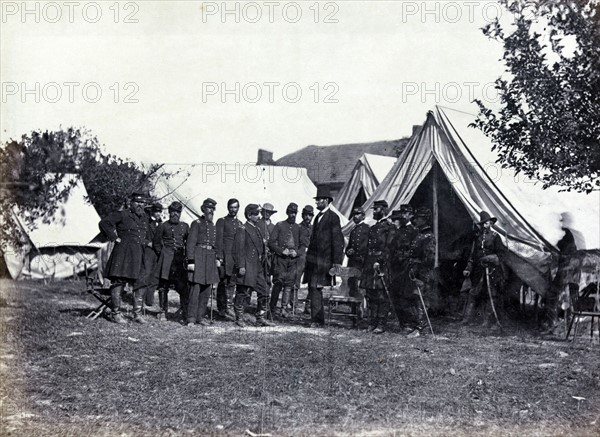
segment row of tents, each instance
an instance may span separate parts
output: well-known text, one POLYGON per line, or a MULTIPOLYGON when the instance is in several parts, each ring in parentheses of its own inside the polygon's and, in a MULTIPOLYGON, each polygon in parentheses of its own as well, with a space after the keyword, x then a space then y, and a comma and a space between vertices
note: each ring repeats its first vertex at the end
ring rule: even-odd
MULTIPOLYGON (((600 250, 600 192, 588 194, 564 191, 552 187, 544 190, 541 184, 500 165, 489 139, 478 130, 469 126, 476 115, 438 106, 427 114, 425 122, 397 159, 366 154, 356 163, 350 178, 335 198, 334 204, 342 220, 346 236, 354 225, 348 218, 353 207, 361 204, 366 211, 377 200, 387 200, 391 211, 407 204, 432 207, 434 231, 438 238, 437 252, 439 261, 450 256, 456 249, 461 236, 470 231, 483 209, 499 219, 493 227, 502 237, 509 251, 507 264, 523 282, 542 295, 547 290, 556 265, 558 242, 564 234, 563 227, 568 227, 575 237, 579 250, 600 250)), ((305 169, 298 168, 243 164, 202 164, 198 165, 166 165, 157 181, 154 193, 165 205, 176 199, 185 205, 183 220, 191 221, 200 214, 200 206, 205 197, 211 197, 218 201, 216 216, 225 215, 227 198, 236 197, 242 204, 271 202, 281 213, 273 219, 283 219, 286 205, 292 200, 299 205, 312 204, 316 189, 305 169)), ((67 277, 97 264, 102 257, 102 244, 97 241, 99 217, 93 208, 84 201, 85 189, 80 184, 63 207, 60 224, 39 224, 36 230, 28 231, 30 246, 25 253, 5 253, 6 264, 13 278, 67 277)), ((580 287, 598 279, 598 272, 582 276, 580 287)))

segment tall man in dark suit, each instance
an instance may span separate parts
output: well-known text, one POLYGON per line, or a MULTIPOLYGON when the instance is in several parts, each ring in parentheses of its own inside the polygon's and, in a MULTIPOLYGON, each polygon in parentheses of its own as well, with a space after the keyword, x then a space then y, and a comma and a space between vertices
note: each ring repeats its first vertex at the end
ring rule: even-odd
POLYGON ((240 205, 238 199, 229 199, 227 203, 228 215, 218 219, 216 223, 217 247, 217 257, 221 263, 219 270, 220 281, 217 290, 217 302, 218 314, 220 318, 232 320, 233 316, 233 297, 235 290, 235 278, 233 278, 233 247, 234 237, 237 230, 242 224, 237 218, 240 205))
POLYGON ((183 207, 180 202, 175 201, 168 207, 169 215, 169 220, 163 223, 157 228, 154 239, 153 246, 158 258, 155 275, 158 279, 160 312, 157 316, 159 320, 167 320, 168 306, 168 291, 172 284, 179 295, 184 322, 186 318, 188 296, 187 275, 186 268, 185 247, 189 231, 189 224, 179 221, 183 207))
POLYGON ((155 203, 145 208, 148 223, 147 228, 147 233, 144 246, 142 274, 138 280, 136 280, 133 287, 134 293, 143 288, 140 292, 144 297, 143 299, 144 307, 151 307, 154 303, 154 294, 158 286, 158 281, 154 274, 157 258, 153 245, 153 241, 156 230, 161 222, 161 215, 163 208, 160 203, 155 203))
POLYGON ((278 212, 271 203, 264 203, 260 211, 261 217, 257 222, 257 226, 263 237, 265 244, 266 253, 265 254, 265 265, 267 285, 267 290, 270 292, 272 285, 271 277, 272 271, 272 254, 268 246, 270 236, 275 226, 270 217, 278 212))
POLYGON ((344 256, 344 241, 339 218, 329 207, 333 200, 328 186, 319 186, 315 197, 317 209, 320 211, 315 218, 310 242, 307 253, 305 271, 303 282, 308 284, 311 306, 311 327, 318 327, 324 325, 324 311, 322 299, 323 286, 333 286, 336 279, 328 273, 332 267, 340 267, 344 256))
POLYGON ((208 324, 205 317, 208 302, 212 286, 219 282, 218 266, 220 265, 216 255, 216 229, 213 223, 214 212, 217 202, 207 197, 203 203, 201 208, 203 215, 198 219, 192 222, 186 244, 186 250, 188 277, 190 288, 187 315, 187 326, 198 324, 204 325, 208 324))
POLYGON ((253 290, 257 292, 257 303, 256 322, 258 326, 272 326, 266 319, 267 309, 268 291, 266 284, 265 259, 265 245, 263 237, 257 226, 259 218, 259 206, 255 204, 248 204, 245 209, 246 223, 239 228, 235 236, 233 253, 235 278, 237 286, 234 306, 236 322, 239 327, 244 327, 243 314, 247 301, 253 290))
MULTIPOLYGON (((148 197, 140 193, 133 193, 130 200, 129 208, 111 213, 99 222, 99 228, 111 242, 115 243, 106 267, 106 277, 111 280, 111 292, 113 316, 113 322, 121 324, 126 322, 120 313, 121 295, 126 284, 132 285, 143 275, 143 252, 147 234, 147 219, 143 208, 148 202, 148 197)), ((141 315, 142 301, 145 288, 139 288, 134 295, 133 309, 135 322, 146 323, 141 315)))

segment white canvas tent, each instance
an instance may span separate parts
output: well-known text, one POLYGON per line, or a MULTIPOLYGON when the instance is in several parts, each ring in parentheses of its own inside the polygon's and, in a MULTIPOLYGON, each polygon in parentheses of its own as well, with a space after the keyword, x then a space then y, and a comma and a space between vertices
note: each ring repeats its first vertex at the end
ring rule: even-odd
POLYGON ((493 227, 503 238, 509 250, 508 264, 518 276, 540 294, 544 294, 549 285, 553 257, 556 253, 556 244, 565 233, 561 228, 561 215, 569 214, 569 227, 578 238, 578 249, 598 249, 600 245, 600 193, 587 194, 561 191, 556 187, 543 190, 540 183, 515 174, 512 169, 502 168, 496 161, 497 157, 488 138, 480 131, 468 126, 475 120, 475 115, 436 106, 435 111, 429 113, 420 134, 411 140, 388 175, 362 207, 370 208, 375 200, 387 200, 391 211, 406 203, 433 208, 434 228, 440 242, 440 228, 450 229, 460 214, 453 216, 454 212, 463 212, 468 221, 478 221, 480 211, 485 210, 499 219, 493 227), (437 181, 444 181, 446 189, 440 185, 437 181))
MULTIPOLYGON (((93 241, 99 232, 98 223, 100 219, 94 207, 85 201, 87 194, 82 181, 78 181, 76 185, 71 189, 68 199, 59 206, 50 223, 45 223, 42 219, 35 220, 33 227, 27 227, 25 217, 23 213, 15 211, 13 217, 27 238, 21 248, 8 248, 4 254, 5 263, 10 274, 13 279, 63 279, 84 272, 86 267, 95 270, 98 266, 98 260, 101 256, 100 252, 107 244, 93 241)), ((66 174, 63 179, 63 184, 77 176, 66 174)))
MULTIPOLYGON (((177 165, 171 164, 163 166, 164 173, 158 177, 155 189, 155 193, 165 207, 173 201, 180 201, 184 206, 182 220, 189 223, 202 215, 200 207, 205 198, 211 198, 217 201, 215 219, 227 215, 227 200, 234 197, 240 201, 239 219, 244 221, 243 210, 248 203, 262 204, 271 202, 278 212, 271 217, 275 223, 286 219, 285 209, 291 201, 297 204, 300 212, 305 205, 316 205, 313 198, 316 194, 316 187, 308 177, 306 169, 302 168, 233 163, 229 164, 204 163, 195 165, 177 165)), ((348 221, 338 212, 343 226, 348 221)))
POLYGON ((340 212, 346 217, 350 217, 351 212, 357 201, 362 204, 358 199, 366 200, 372 195, 376 188, 387 175, 396 161, 396 158, 365 153, 358 160, 352 171, 350 178, 341 189, 333 203, 340 212))

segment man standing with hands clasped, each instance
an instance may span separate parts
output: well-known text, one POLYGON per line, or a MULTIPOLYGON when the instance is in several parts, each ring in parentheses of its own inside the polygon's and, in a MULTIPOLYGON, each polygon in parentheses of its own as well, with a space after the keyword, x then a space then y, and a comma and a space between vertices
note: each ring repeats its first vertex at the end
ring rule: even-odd
POLYGON ((303 283, 308 283, 309 294, 311 301, 311 328, 321 327, 324 323, 323 287, 335 285, 335 277, 329 274, 329 270, 333 267, 341 267, 344 255, 344 241, 339 218, 329 207, 333 200, 328 186, 318 186, 316 198, 315 196, 316 206, 319 212, 315 218, 311 237, 306 257, 306 263, 303 283))

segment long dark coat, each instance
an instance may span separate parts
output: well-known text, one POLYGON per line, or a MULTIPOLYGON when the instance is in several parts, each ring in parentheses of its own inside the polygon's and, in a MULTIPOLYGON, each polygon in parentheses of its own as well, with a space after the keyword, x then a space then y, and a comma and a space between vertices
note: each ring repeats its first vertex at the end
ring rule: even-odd
POLYGON ((330 269, 334 264, 342 264, 344 255, 344 241, 339 218, 333 211, 327 210, 316 222, 313 226, 310 242, 307 253, 303 283, 307 283, 311 286, 329 286, 334 284, 334 277, 328 274, 330 269))
POLYGON ((186 246, 186 255, 188 262, 195 265, 193 272, 188 272, 188 281, 193 283, 206 285, 211 284, 215 284, 219 282, 219 277, 216 262, 217 258, 216 253, 216 229, 213 223, 203 216, 191 223, 186 246))
POLYGON ((465 270, 471 272, 471 280, 474 287, 485 282, 485 266, 482 266, 481 259, 485 256, 494 254, 498 256, 500 264, 498 266, 490 265, 488 269, 490 276, 490 287, 495 288, 502 287, 505 277, 505 273, 503 263, 507 250, 498 234, 491 230, 488 232, 481 231, 477 236, 473 244, 470 256, 465 270))
POLYGON ((385 219, 382 219, 370 227, 368 236, 367 251, 362 271, 361 282, 361 288, 370 289, 384 289, 383 283, 373 268, 375 262, 379 263, 381 272, 384 273, 384 279, 389 285, 389 264, 390 246, 395 230, 394 226, 385 219))
POLYGON ((360 269, 364 268, 363 267, 364 260, 367 254, 367 246, 369 230, 369 225, 363 222, 362 222, 354 226, 350 234, 348 245, 346 248, 346 253, 348 257, 348 267, 354 267, 360 269), (348 255, 348 250, 352 248, 354 252, 352 255, 348 255))
POLYGON ((259 229, 251 223, 247 222, 239 228, 234 239, 233 258, 235 267, 234 270, 236 274, 235 279, 237 284, 247 286, 252 288, 256 288, 257 278, 260 272, 265 273, 261 266, 264 262, 265 248, 263 237, 259 229), (240 268, 244 268, 247 270, 243 276, 238 273, 240 268))
POLYGON ((223 261, 222 272, 227 276, 232 276, 234 263, 233 260, 233 251, 234 237, 238 228, 242 225, 241 221, 234 217, 228 215, 218 219, 216 223, 217 249, 217 257, 223 261))
POLYGON ((186 280, 186 267, 185 248, 187 239, 189 232, 189 224, 182 222, 174 224, 168 221, 161 224, 156 230, 153 242, 153 247, 158 256, 158 261, 156 264, 155 274, 158 278, 168 280, 186 280))
POLYGON ((106 277, 112 280, 119 279, 134 281, 142 276, 144 245, 146 241, 147 228, 148 224, 145 214, 141 217, 129 210, 113 212, 99 222, 99 228, 105 235, 109 241, 115 242, 115 244, 106 266, 106 277), (120 243, 116 242, 117 237, 121 239, 120 243))

